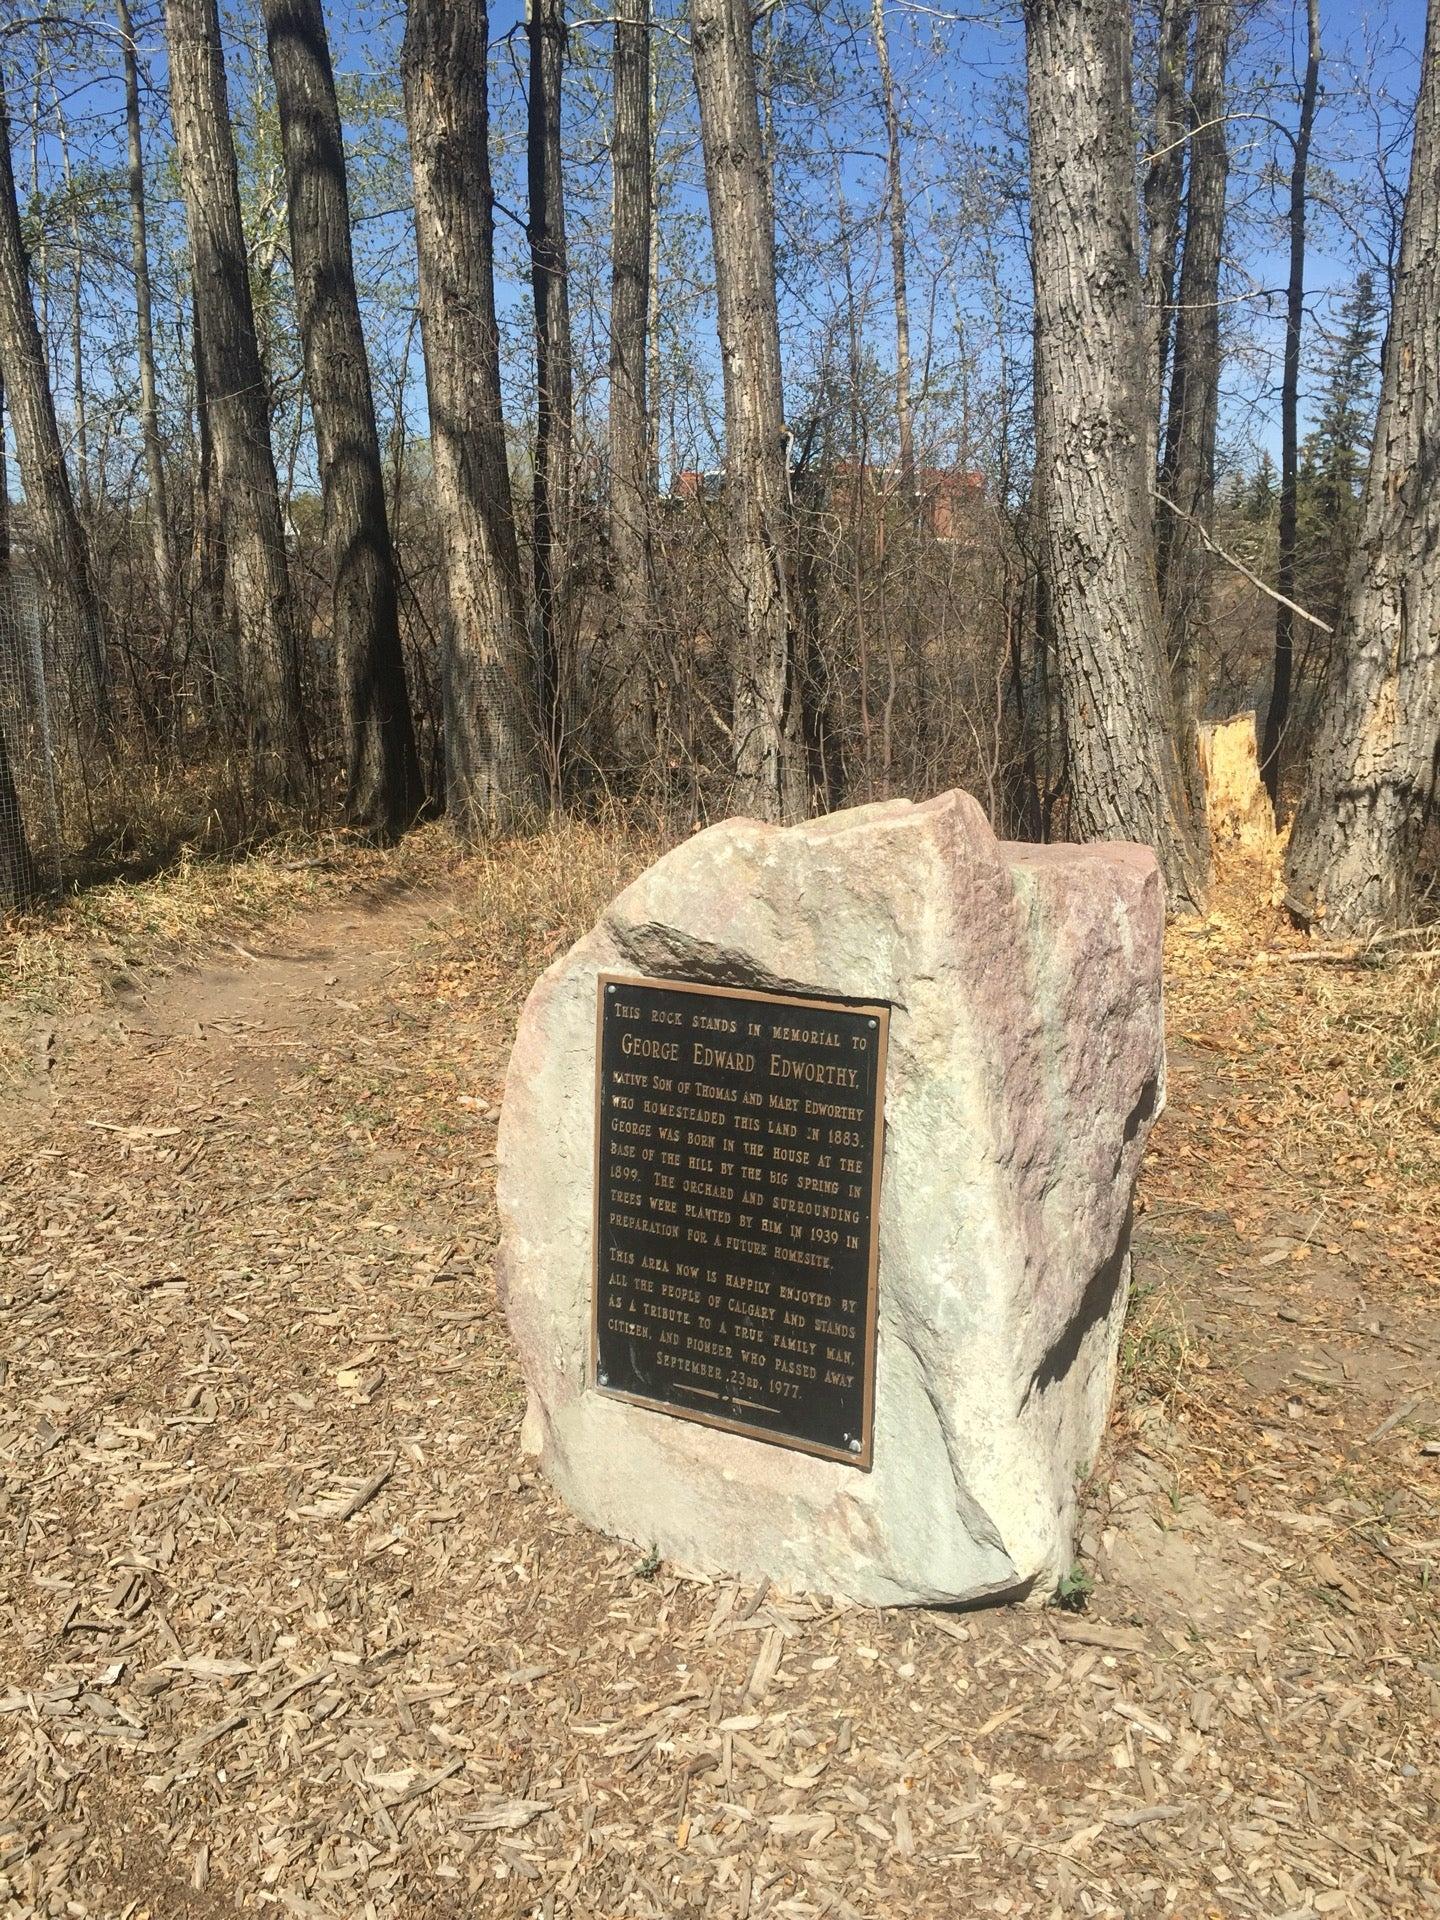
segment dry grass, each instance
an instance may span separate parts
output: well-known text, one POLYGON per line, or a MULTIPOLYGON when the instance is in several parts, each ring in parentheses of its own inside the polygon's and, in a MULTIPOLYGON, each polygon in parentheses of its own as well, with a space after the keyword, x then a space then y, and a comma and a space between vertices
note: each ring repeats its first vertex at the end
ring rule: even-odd
POLYGON ((533 839, 507 841, 475 855, 466 870, 466 883, 475 887, 473 910, 479 925, 533 962, 551 957, 585 933, 614 894, 660 856, 669 842, 665 831, 652 820, 634 821, 616 813, 597 820, 560 819, 533 839))
POLYGON ((1121 1391, 1127 1399, 1171 1407, 1185 1390, 1190 1341, 1182 1300, 1171 1286, 1144 1280, 1133 1285, 1130 1293, 1120 1352, 1121 1391))
POLYGON ((1204 1184, 1215 1204, 1223 1204, 1237 1165, 1277 1184, 1303 1176, 1321 1189, 1327 1209, 1432 1236, 1440 1224, 1440 936, 1333 954, 1306 941, 1254 893, 1231 889, 1206 920, 1172 927, 1167 943, 1167 988, 1171 1037, 1209 1060, 1217 1090, 1224 1090, 1204 1135, 1189 1142, 1189 1175, 1204 1184))
POLYGON ((78 948, 111 948, 116 959, 146 964, 192 953, 211 943, 217 933, 259 923, 298 905, 309 905, 374 880, 406 882, 440 866, 441 834, 433 827, 409 838, 399 850, 380 851, 335 834, 282 836, 245 852, 219 857, 187 847, 152 875, 119 875, 8 917, 0 930, 0 988, 34 997, 56 990, 71 970, 78 948))
POLYGON ((376 899, 401 890, 448 885, 477 891, 476 921, 506 947, 514 964, 531 964, 581 933, 610 896, 663 850, 661 829, 612 815, 596 820, 560 820, 538 834, 477 850, 462 849, 439 823, 411 833, 397 848, 378 849, 348 835, 291 833, 223 858, 188 846, 152 877, 117 877, 0 921, 0 1087, 27 1061, 26 1036, 36 1022, 104 1008, 115 986, 192 963, 219 943, 242 947, 249 929, 282 926, 288 917, 346 899, 376 899))

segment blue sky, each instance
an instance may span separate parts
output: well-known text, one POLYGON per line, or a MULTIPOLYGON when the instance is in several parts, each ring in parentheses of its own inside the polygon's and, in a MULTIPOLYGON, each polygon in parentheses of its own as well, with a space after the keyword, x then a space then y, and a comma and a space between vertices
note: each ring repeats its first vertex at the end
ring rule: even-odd
MULTIPOLYGON (((1239 7, 1232 103, 1232 260, 1225 293, 1231 354, 1226 376, 1225 433, 1237 460, 1278 445, 1275 399, 1286 265, 1283 182, 1269 177, 1277 163, 1288 167, 1288 149, 1272 122, 1293 125, 1305 47, 1304 0, 1263 0, 1239 7)), ((1307 283, 1312 345, 1318 349, 1361 265, 1383 266, 1384 239, 1342 203, 1375 193, 1382 149, 1392 191, 1404 185, 1405 131, 1415 90, 1424 20, 1421 0, 1323 0, 1325 70, 1314 147, 1307 283)), ((1002 171, 1020 122, 1024 53, 1019 7, 887 0, 886 19, 905 128, 913 274, 923 295, 938 268, 926 252, 930 231, 952 218, 956 197, 944 176, 967 155, 998 156, 1002 171)), ((881 235, 873 220, 883 186, 878 119, 862 101, 876 86, 865 0, 857 0, 848 35, 830 9, 828 32, 806 31, 807 9, 790 6, 775 14, 776 23, 843 65, 850 105, 829 123, 779 98, 781 258, 785 263, 787 230, 823 231, 838 176, 857 230, 870 221, 866 337, 873 351, 889 367, 894 354, 881 235), (820 155, 839 150, 838 175, 828 174, 820 155)), ((1023 210, 993 211, 969 242, 934 310, 937 333, 961 318, 974 342, 988 329, 988 305, 973 283, 974 248, 981 243, 995 255, 1019 311, 1025 298, 1023 210)), ((492 40, 514 50, 497 56, 493 102, 499 187, 518 207, 522 184, 516 174, 523 108, 514 74, 523 63, 523 3, 505 0, 491 10, 492 40)), ((781 286, 791 384, 799 384, 838 290, 807 261, 781 286)), ((528 322, 528 290, 512 234, 501 220, 501 300, 520 335, 528 322)), ((392 9, 380 37, 337 33, 339 61, 392 60, 400 14, 392 9)), ((581 162, 598 141, 577 91, 566 108, 579 188, 606 189, 581 162)), ((703 222, 703 177, 692 128, 689 151, 678 166, 673 202, 703 222)), ((692 330, 695 357, 715 367, 709 317, 696 313, 692 330)), ((575 43, 603 59, 609 32, 581 27, 575 43)), ((677 465, 704 453, 676 447, 677 465)), ((605 16, 597 0, 575 18, 605 16)))
MULTIPOLYGON (((911 303, 937 395, 933 432, 953 450, 961 363, 978 413, 989 403, 1004 346, 1012 375, 1027 351, 1023 184, 1018 178, 1024 58, 1018 8, 889 0, 886 17, 903 116, 912 266, 911 303)), ((867 0, 827 9, 823 26, 794 1, 773 15, 774 31, 794 37, 795 57, 839 78, 838 102, 820 112, 782 85, 776 97, 783 320, 794 405, 838 320, 837 193, 845 195, 853 268, 863 286, 865 344, 884 372, 894 363, 886 259, 876 215, 883 176, 867 0)), ((1404 183, 1404 132, 1416 82, 1424 12, 1419 0, 1330 0, 1322 7, 1327 76, 1316 136, 1308 281, 1311 344, 1317 346, 1362 263, 1384 268, 1382 165, 1391 194, 1404 183)), ((1225 292, 1228 344, 1223 438, 1238 459, 1273 445, 1284 250, 1280 220, 1287 149, 1275 123, 1292 124, 1304 28, 1302 0, 1259 0, 1243 8, 1233 78, 1231 259, 1225 292)), ((413 323, 414 273, 404 200, 402 127, 396 119, 365 130, 371 158, 357 168, 357 199, 374 212, 389 198, 401 210, 366 222, 360 234, 378 376, 391 380, 411 433, 424 435, 423 378, 413 323)), ((667 78, 667 209, 686 229, 663 284, 670 353, 685 360, 697 389, 715 385, 713 318, 704 287, 703 182, 683 61, 682 22, 670 15, 658 47, 667 78)), ((584 358, 603 359, 603 233, 606 204, 604 61, 609 35, 596 0, 574 12, 576 62, 567 110, 577 327, 584 358)), ((56 84, 72 127, 72 161, 114 167, 120 154, 118 65, 102 8, 94 41, 56 84)), ((516 209, 523 199, 523 8, 506 0, 492 10, 494 139, 498 193, 516 209)), ((403 11, 395 0, 357 0, 328 10, 338 69, 382 87, 396 85, 403 11)), ((517 413, 524 407, 529 299, 519 233, 502 217, 500 296, 508 324, 507 378, 517 413)), ((142 38, 153 89, 147 103, 149 157, 159 199, 168 134, 158 93, 165 69, 154 8, 142 38)), ((716 407, 703 393, 688 403, 667 457, 675 464, 705 463, 716 407)), ((127 316, 123 278, 90 296, 90 325, 111 332, 123 379, 127 316)), ((240 34, 258 42, 258 0, 231 9, 240 34)), ((39 153, 51 186, 61 169, 58 142, 48 129, 39 153)), ((603 385, 590 383, 587 403, 603 410, 603 385)), ((62 413, 68 381, 63 363, 56 371, 62 413)), ((178 238, 178 211, 168 209, 170 244, 178 238)), ((103 391, 103 353, 89 377, 103 391)), ((157 247, 168 223, 157 205, 157 247)), ((232 88, 245 69, 236 50, 232 88)))

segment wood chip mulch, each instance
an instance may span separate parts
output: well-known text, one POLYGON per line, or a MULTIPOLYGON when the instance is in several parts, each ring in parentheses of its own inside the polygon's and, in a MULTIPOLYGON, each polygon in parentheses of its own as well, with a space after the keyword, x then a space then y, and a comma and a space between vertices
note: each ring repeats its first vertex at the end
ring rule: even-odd
MULTIPOLYGON (((1385 1915, 1440 1913, 1437 1728, 1440 1724, 1440 1483, 1434 1290, 1334 1229, 1328 1292, 1290 1256, 1307 1214, 1305 1193, 1272 1194, 1282 1258, 1267 1265, 1260 1222, 1187 1210, 1185 1075, 1159 1141, 1136 1278, 1178 1301, 1173 1368, 1148 1346, 1089 1497, 1086 1610, 875 1613, 663 1567, 574 1523, 517 1452, 522 1394, 492 1285, 494 1133, 508 1038, 524 987, 557 935, 546 919, 499 936, 460 880, 444 898, 338 907, 263 933, 196 973, 151 978, 102 1033, 57 1039, 44 1083, 6 1116, 0 1170, 0 1914, 133 1919, 265 1912, 346 1920, 485 1915, 887 1920, 895 1915, 1385 1915)), ((1221 1097, 1192 1052, 1196 1113, 1221 1097)))

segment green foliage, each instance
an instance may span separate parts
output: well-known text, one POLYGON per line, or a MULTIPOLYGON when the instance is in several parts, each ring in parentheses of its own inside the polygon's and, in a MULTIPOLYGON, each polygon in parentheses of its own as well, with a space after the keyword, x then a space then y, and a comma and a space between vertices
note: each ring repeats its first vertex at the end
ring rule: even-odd
POLYGON ((1077 1613, 1084 1611, 1095 1589, 1093 1577, 1077 1562, 1059 1581, 1054 1600, 1055 1606, 1062 1611, 1077 1613))
POLYGON ((1362 272, 1342 309, 1343 329, 1327 344, 1322 361, 1321 403, 1316 423, 1300 451, 1298 544, 1300 574, 1309 596, 1305 603, 1332 625, 1337 615, 1356 535, 1373 419, 1378 371, 1376 352, 1383 320, 1380 301, 1371 274, 1362 272))
POLYGON ((1244 511, 1251 520, 1268 524, 1278 506, 1278 479, 1275 464, 1269 452, 1264 451, 1254 474, 1244 488, 1244 511))
MULTIPOLYGON (((1340 310, 1341 327, 1325 342, 1317 363, 1318 391, 1314 425, 1301 446, 1297 488, 1297 600, 1332 627, 1337 618, 1350 559, 1356 541, 1373 424, 1378 376, 1378 348, 1385 315, 1372 275, 1362 272, 1340 310)), ((1279 510, 1279 478, 1273 457, 1266 450, 1253 470, 1235 474, 1220 498, 1221 541, 1266 579, 1273 575, 1279 510)))

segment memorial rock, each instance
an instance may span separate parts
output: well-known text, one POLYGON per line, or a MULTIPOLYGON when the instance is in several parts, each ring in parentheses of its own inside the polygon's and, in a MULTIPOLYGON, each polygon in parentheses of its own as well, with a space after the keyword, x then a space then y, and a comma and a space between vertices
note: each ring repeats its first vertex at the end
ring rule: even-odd
POLYGON ((784 829, 736 819, 698 834, 643 874, 537 983, 520 1018, 499 1128, 500 1286, 529 1391, 523 1439, 570 1507, 598 1528, 691 1567, 888 1605, 1048 1593, 1070 1565, 1078 1483, 1099 1449, 1111 1395, 1128 1280, 1131 1203, 1142 1147, 1162 1099, 1161 882, 1150 851, 1129 845, 1033 847, 998 843, 975 801, 953 792, 927 803, 885 802, 784 829))

